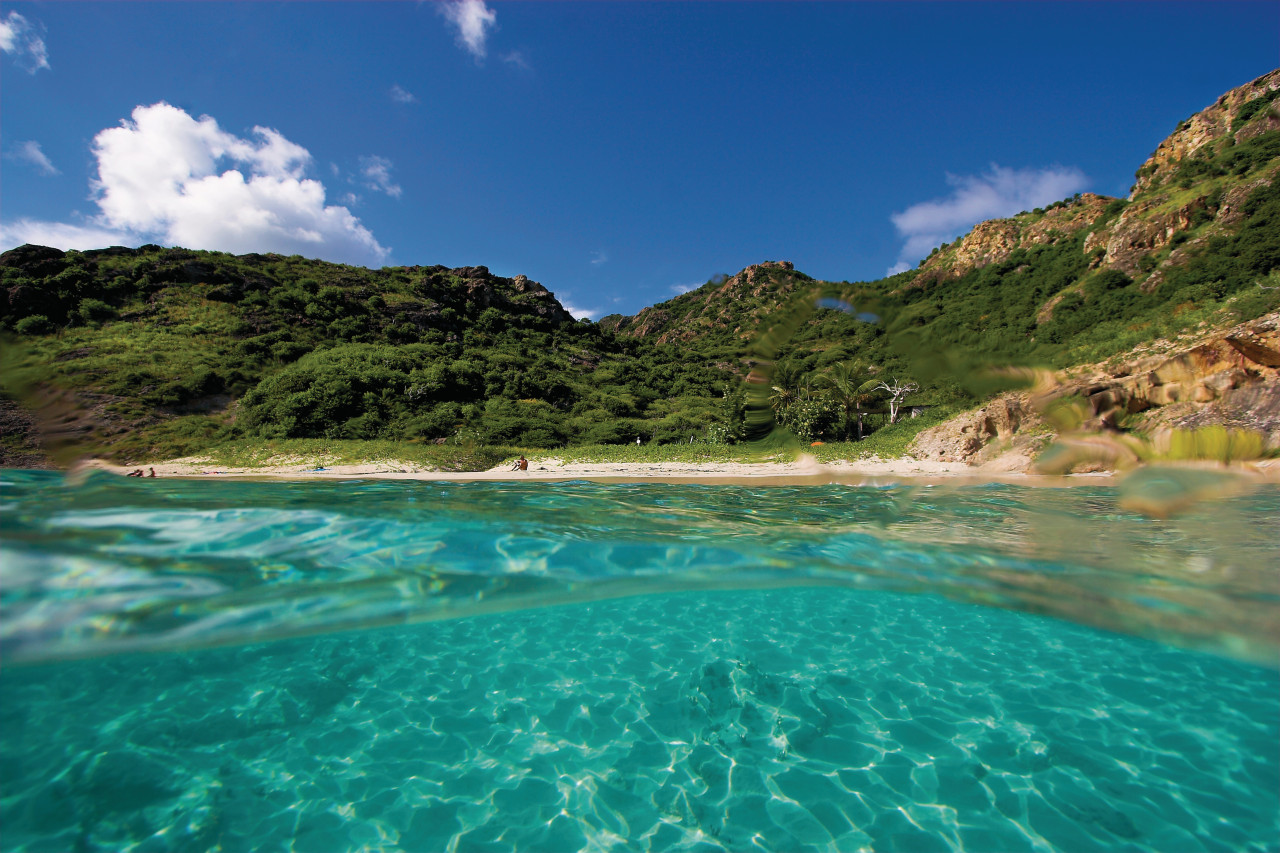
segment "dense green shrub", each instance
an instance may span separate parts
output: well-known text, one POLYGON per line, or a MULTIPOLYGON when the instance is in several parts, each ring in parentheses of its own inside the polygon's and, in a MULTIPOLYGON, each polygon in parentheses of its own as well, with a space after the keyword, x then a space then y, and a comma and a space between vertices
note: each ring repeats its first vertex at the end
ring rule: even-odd
POLYGON ((81 320, 87 323, 99 322, 114 318, 117 313, 115 308, 103 301, 91 298, 81 299, 77 312, 81 320))
POLYGON ((30 315, 18 321, 14 326, 15 331, 24 335, 46 335, 55 331, 55 326, 48 318, 42 315, 30 315))

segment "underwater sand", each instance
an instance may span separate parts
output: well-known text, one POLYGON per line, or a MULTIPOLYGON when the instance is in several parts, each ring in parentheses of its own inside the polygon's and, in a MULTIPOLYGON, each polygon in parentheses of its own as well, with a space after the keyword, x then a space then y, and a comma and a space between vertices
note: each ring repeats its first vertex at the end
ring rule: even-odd
POLYGON ((1256 526, 1275 515, 1280 496, 1267 492, 1204 509, 1204 520, 1154 521, 1116 511, 1111 490, 1054 494, 1002 486, 959 493, 566 485, 553 492, 422 484, 230 485, 223 491, 100 480, 74 491, 41 476, 5 472, 0 697, 0 844, 6 850, 877 850, 1274 851, 1280 838, 1280 672, 1266 662, 1271 641, 1227 617, 1237 604, 1266 622, 1275 540, 1256 526), (1094 587, 1108 592, 1058 612, 1098 612, 1092 622, 1130 622, 1143 638, 939 595, 1030 607, 1094 587), (1074 521, 1096 530, 1095 542, 1068 547, 1074 521), (305 635, 256 644, 245 640, 274 629, 305 635), (416 616, 441 620, 379 628, 376 624, 416 616), (1201 535, 1211 519, 1226 543, 1201 535))

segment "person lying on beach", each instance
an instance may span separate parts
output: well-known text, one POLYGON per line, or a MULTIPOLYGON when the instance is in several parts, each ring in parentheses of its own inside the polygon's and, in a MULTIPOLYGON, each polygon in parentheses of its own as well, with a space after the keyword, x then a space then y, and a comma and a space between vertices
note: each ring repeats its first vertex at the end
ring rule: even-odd
POLYGON ((140 468, 130 472, 125 476, 132 477, 143 477, 144 475, 142 470, 140 468))

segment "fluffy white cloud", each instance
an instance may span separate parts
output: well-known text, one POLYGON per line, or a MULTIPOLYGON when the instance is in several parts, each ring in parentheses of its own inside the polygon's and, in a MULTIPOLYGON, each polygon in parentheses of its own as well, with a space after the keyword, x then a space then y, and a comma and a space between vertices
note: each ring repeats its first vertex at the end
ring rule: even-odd
POLYGON ((38 70, 50 68, 46 46, 42 37, 37 33, 36 28, 21 15, 11 11, 8 15, 0 19, 0 51, 11 55, 18 66, 31 74, 35 74, 38 70))
POLYGON ((890 274, 905 271, 915 262, 927 256, 933 248, 966 232, 974 225, 984 220, 1007 217, 1064 199, 1085 188, 1087 177, 1078 168, 1055 166, 1039 169, 1009 169, 992 164, 987 173, 977 176, 959 176, 948 174, 945 181, 954 188, 949 196, 917 204, 890 217, 904 243, 897 264, 889 270, 890 274))
POLYGON ((46 240, 22 239, 70 249, 70 240, 97 233, 114 235, 113 243, 134 244, 152 242, 237 253, 262 252, 294 253, 355 264, 381 264, 389 253, 345 206, 326 205, 324 185, 304 176, 312 155, 271 128, 255 127, 250 140, 223 131, 212 117, 193 118, 182 110, 165 103, 136 107, 131 119, 97 134, 92 145, 99 172, 92 189, 101 213, 84 226, 23 221, 5 229, 6 240, 14 234, 47 234, 46 240))
POLYGON ((43 151, 39 141, 24 141, 16 144, 3 155, 8 159, 27 163, 33 166, 43 175, 49 176, 61 174, 43 151))
POLYGON ((486 43, 489 31, 496 23, 496 12, 488 8, 483 0, 448 0, 439 6, 440 12, 457 31, 456 39, 458 44, 473 55, 477 61, 483 60, 488 52, 486 43))
POLYGON ((600 313, 600 309, 582 309, 578 306, 572 304, 563 298, 559 302, 570 315, 576 320, 594 320, 600 313))
POLYGON ((402 187, 392 182, 390 174, 392 167, 391 161, 385 158, 377 156, 361 156, 360 160, 362 176, 365 180, 365 186, 371 189, 385 193, 390 196, 398 198, 402 193, 402 187))
POLYGON ((392 87, 389 93, 392 100, 398 103, 409 104, 418 102, 418 98, 412 93, 395 83, 392 87))

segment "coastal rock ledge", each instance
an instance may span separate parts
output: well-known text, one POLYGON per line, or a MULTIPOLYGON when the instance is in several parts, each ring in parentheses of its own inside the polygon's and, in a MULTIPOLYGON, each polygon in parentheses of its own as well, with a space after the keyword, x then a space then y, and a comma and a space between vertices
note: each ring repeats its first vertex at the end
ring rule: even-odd
POLYGON ((1034 390, 1004 393, 980 407, 920 433, 907 450, 918 459, 963 463, 995 470, 1026 470, 1036 454, 1056 437, 1057 431, 1045 415, 1057 402, 1073 402, 1083 419, 1080 430, 1105 434, 1137 433, 1159 448, 1172 431, 1217 426, 1260 434, 1268 451, 1280 450, 1280 312, 1275 312, 1204 338, 1177 343, 1158 341, 1124 359, 1075 369, 1068 373, 1042 377, 1034 390))

